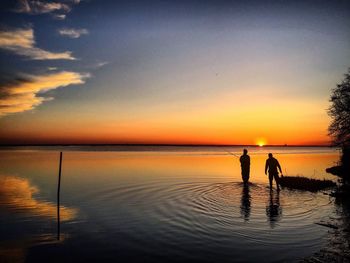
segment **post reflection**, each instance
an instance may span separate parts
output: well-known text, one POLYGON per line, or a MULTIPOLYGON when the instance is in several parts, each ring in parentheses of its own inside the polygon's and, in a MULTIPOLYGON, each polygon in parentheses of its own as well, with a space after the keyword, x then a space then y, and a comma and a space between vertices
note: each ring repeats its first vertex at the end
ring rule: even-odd
POLYGON ((244 219, 245 222, 249 221, 251 209, 251 198, 249 186, 249 182, 248 184, 242 184, 242 188, 241 203, 240 209, 241 215, 244 219))
POLYGON ((57 240, 60 240, 60 193, 61 177, 62 159, 62 152, 60 152, 59 167, 58 181, 57 188, 57 240))
POLYGON ((280 205, 280 191, 276 191, 270 190, 269 197, 268 205, 266 207, 266 214, 270 224, 271 229, 272 228, 274 228, 276 224, 280 219, 282 214, 282 208, 280 205))

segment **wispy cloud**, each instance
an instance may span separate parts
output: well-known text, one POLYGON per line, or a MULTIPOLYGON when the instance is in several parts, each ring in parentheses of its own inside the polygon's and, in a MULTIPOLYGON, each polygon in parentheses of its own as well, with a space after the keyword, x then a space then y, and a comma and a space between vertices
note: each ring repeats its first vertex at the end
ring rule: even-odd
POLYGON ((0 85, 0 116, 12 113, 16 113, 30 110, 36 107, 45 101, 52 100, 52 97, 43 97, 39 95, 51 90, 61 87, 65 87, 70 85, 84 84, 86 79, 91 76, 87 73, 83 74, 74 72, 63 71, 58 73, 34 76, 26 76, 17 79, 7 84, 0 85))
POLYGON ((100 62, 96 64, 96 68, 100 68, 104 66, 109 64, 109 62, 107 61, 102 61, 104 62, 100 62))
POLYGON ((0 31, 0 48, 6 50, 11 51, 19 55, 25 56, 35 60, 51 60, 60 59, 71 60, 75 60, 70 51, 60 52, 57 53, 53 52, 46 51, 42 49, 35 47, 35 42, 33 30, 34 29, 29 28, 25 29, 19 29, 3 31, 0 31))
POLYGON ((87 29, 83 29, 65 28, 61 28, 63 29, 59 29, 58 32, 60 35, 65 36, 71 38, 79 38, 80 36, 89 34, 88 30, 87 29))
POLYGON ((64 3, 54 2, 48 2, 33 0, 20 0, 19 2, 18 0, 18 5, 16 11, 20 13, 39 14, 48 13, 52 12, 57 11, 69 12, 71 10, 70 6, 64 3))
POLYGON ((13 11, 20 13, 33 14, 33 15, 38 14, 45 14, 49 13, 53 15, 53 17, 57 18, 58 19, 65 19, 67 12, 68 14, 71 10, 73 5, 77 5, 81 2, 78 0, 69 0, 63 1, 58 0, 54 2, 50 1, 34 0, 18 0, 17 4, 17 8, 13 11))
POLYGON ((66 17, 66 15, 64 14, 54 14, 53 17, 58 20, 64 20, 66 17))

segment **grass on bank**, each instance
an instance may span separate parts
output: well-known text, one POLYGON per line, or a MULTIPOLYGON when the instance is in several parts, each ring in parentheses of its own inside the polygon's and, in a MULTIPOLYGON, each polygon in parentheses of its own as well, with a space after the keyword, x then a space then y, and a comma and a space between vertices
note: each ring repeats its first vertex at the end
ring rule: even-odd
POLYGON ((330 180, 326 180, 312 179, 304 177, 298 176, 285 176, 280 178, 280 184, 282 187, 286 187, 294 189, 310 191, 314 192, 329 188, 337 186, 335 185, 337 184, 330 180))

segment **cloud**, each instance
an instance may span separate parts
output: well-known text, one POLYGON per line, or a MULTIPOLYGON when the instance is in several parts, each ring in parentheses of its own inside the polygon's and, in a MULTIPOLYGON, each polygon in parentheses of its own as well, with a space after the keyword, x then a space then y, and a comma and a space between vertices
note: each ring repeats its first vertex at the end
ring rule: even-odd
POLYGON ((50 1, 34 0, 18 0, 16 9, 13 11, 20 13, 33 14, 31 15, 42 14, 48 14, 48 13, 52 14, 54 18, 61 19, 65 19, 67 13, 68 13, 72 10, 72 6, 80 3, 80 0, 69 0, 63 1, 58 0, 54 2, 50 1))
POLYGON ((32 0, 20 0, 19 2, 18 0, 18 5, 16 11, 20 13, 37 14, 52 13, 50 12, 59 11, 68 12, 72 9, 71 8, 70 6, 64 3, 54 2, 48 2, 32 0))
POLYGON ((70 51, 61 52, 57 53, 46 51, 42 49, 35 47, 35 43, 33 29, 29 28, 24 29, 20 29, 0 31, 0 48, 13 52, 19 55, 28 57, 35 60, 52 60, 56 59, 75 60, 70 51))
POLYGON ((64 14, 54 14, 53 17, 58 20, 64 20, 66 17, 66 15, 64 14))
POLYGON ((63 29, 59 29, 58 32, 60 35, 65 36, 71 38, 79 38, 80 36, 89 34, 88 30, 86 29, 81 29, 65 28, 61 28, 63 29))
POLYGON ((96 64, 96 68, 100 68, 110 63, 107 61, 102 61, 104 62, 100 62, 96 64))
POLYGON ((84 84, 86 78, 91 76, 87 73, 83 74, 74 72, 63 71, 57 73, 35 76, 25 76, 0 86, 0 116, 12 113, 24 112, 33 109, 45 101, 54 99, 50 97, 49 98, 40 96, 38 95, 51 90, 76 84, 84 84))

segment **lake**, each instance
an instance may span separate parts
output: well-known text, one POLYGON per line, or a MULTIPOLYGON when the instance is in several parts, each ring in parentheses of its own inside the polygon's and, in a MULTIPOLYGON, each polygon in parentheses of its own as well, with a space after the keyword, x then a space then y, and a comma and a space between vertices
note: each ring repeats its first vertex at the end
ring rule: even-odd
POLYGON ((336 181, 335 177, 326 173, 325 169, 335 164, 339 158, 339 150, 325 147, 248 147, 251 163, 250 184, 246 188, 241 182, 240 165, 237 156, 241 155, 243 147, 102 146, 47 147, 1 147, 0 152, 0 262, 9 262, 181 262, 185 261, 212 262, 243 262, 247 261, 266 262, 293 262, 309 256, 326 246, 329 238, 329 228, 317 224, 338 216, 333 199, 326 194, 329 190, 313 193, 286 189, 270 191, 264 169, 267 153, 272 152, 281 164, 284 175, 297 175, 336 181), (63 158, 60 197, 60 221, 57 220, 57 192, 59 151, 63 151, 63 158))

